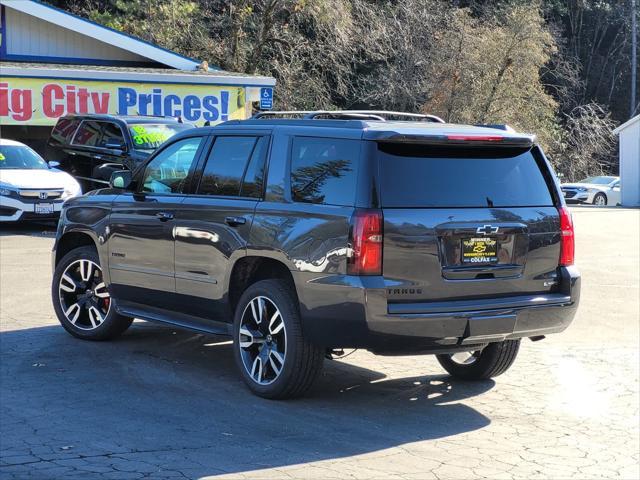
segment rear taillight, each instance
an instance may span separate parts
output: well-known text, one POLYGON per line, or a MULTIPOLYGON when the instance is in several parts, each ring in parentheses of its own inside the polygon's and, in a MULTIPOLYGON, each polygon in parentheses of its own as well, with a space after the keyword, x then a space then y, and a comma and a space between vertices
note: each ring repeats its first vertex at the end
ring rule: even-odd
POLYGON ((347 268, 348 274, 355 275, 382 275, 383 223, 383 219, 382 212, 378 210, 369 210, 359 209, 353 213, 350 237, 351 251, 348 260, 347 268))
POLYGON ((558 209, 560 217, 561 243, 561 249, 559 261, 559 266, 569 266, 574 264, 575 241, 574 228, 571 215, 566 206, 563 206, 558 209))

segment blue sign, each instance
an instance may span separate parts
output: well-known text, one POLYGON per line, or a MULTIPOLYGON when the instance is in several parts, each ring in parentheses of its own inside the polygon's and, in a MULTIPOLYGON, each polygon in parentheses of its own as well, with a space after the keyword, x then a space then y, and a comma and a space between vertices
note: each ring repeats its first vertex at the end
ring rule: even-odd
POLYGON ((273 88, 267 87, 263 87, 260 91, 260 109, 265 110, 269 110, 273 108, 273 88))

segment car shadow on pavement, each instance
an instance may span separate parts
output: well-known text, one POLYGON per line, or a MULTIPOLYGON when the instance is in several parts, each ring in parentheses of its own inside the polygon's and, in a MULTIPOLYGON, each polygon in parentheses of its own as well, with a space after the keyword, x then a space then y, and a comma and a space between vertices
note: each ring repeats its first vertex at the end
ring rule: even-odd
POLYGON ((57 225, 57 221, 48 221, 46 222, 22 222, 18 223, 0 222, 0 236, 11 236, 16 235, 40 237, 55 237, 57 225))
MULTIPOLYGON (((424 363, 425 375, 403 375, 401 368, 407 363, 388 359, 393 377, 343 361, 326 361, 323 375, 305 398, 289 401, 270 401, 253 396, 242 383, 233 359, 232 346, 226 337, 193 334, 138 321, 123 337, 113 342, 88 342, 72 338, 58 326, 6 331, 0 334, 2 385, 0 419, 3 427, 2 456, 17 455, 44 446, 63 459, 92 458, 95 465, 115 457, 152 465, 159 479, 162 472, 180 472, 189 478, 286 466, 372 453, 418 441, 445 437, 484 428, 491 420, 463 402, 492 388, 495 382, 460 382, 439 374, 428 374, 437 364, 428 357, 413 357, 424 363)), ((371 361, 387 366, 372 355, 371 361)))

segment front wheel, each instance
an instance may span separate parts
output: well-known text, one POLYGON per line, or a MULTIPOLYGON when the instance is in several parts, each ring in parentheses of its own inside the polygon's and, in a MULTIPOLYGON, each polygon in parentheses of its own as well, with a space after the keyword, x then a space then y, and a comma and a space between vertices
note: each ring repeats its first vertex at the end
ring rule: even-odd
POLYGON ((599 206, 606 206, 608 202, 607 199, 606 195, 603 193, 598 193, 594 196, 593 203, 594 205, 599 206))
POLYGON ((436 356, 438 361, 447 372, 454 377, 466 380, 482 380, 491 378, 499 375, 507 371, 514 362, 518 353, 521 340, 517 340, 509 340, 490 344, 482 350, 467 352, 461 352, 450 354, 441 354, 436 356))
POLYGON ((63 257, 55 268, 52 285, 52 295, 54 310, 62 326, 72 335, 79 338, 90 340, 105 340, 113 338, 124 332, 131 324, 134 319, 120 315, 116 312, 112 299, 103 279, 102 270, 97 252, 93 247, 84 246, 72 250, 63 257))
POLYGON ((324 354, 323 350, 307 341, 303 336, 297 298, 291 284, 281 280, 264 280, 251 285, 242 295, 237 305, 234 320, 234 355, 244 381, 254 394, 265 398, 278 399, 290 398, 302 395, 312 384, 322 369, 324 354))

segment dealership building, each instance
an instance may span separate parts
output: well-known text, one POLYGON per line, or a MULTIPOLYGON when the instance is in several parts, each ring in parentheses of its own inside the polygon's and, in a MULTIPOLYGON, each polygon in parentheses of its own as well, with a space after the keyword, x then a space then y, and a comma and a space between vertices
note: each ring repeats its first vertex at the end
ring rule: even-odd
POLYGON ((42 3, 30 0, 0 0, 0 136, 21 141, 42 152, 51 129, 59 117, 69 114, 99 113, 180 117, 183 121, 198 125, 219 123, 231 119, 241 119, 251 116, 253 102, 262 102, 263 107, 270 108, 275 80, 269 77, 233 73, 210 67, 198 60, 189 58, 42 3))
POLYGON ((640 115, 637 115, 618 127, 613 132, 619 136, 619 151, 621 190, 621 205, 628 207, 640 207, 640 115))

